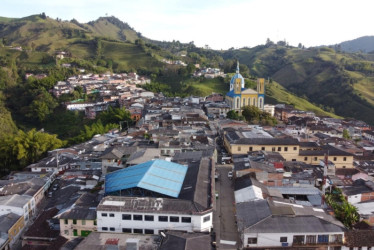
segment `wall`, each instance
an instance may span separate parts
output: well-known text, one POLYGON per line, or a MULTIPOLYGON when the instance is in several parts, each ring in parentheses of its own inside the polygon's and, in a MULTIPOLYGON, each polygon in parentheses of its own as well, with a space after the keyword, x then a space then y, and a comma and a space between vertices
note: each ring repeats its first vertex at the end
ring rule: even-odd
MULTIPOLYGON (((270 233, 248 234, 243 234, 242 236, 243 246, 247 246, 248 240, 248 238, 257 237, 257 244, 249 244, 249 247, 278 247, 282 246, 282 242, 280 242, 280 237, 287 237, 287 241, 289 247, 293 245, 293 236, 296 235, 316 235, 317 241, 318 239, 318 235, 330 235, 337 234, 342 235, 342 236, 344 240, 344 233, 342 232, 328 233, 324 232, 318 233, 309 233, 300 232, 296 233, 270 233)), ((328 244, 318 244, 326 246, 328 244)), ((316 247, 316 244, 312 245, 316 247)))
POLYGON ((76 224, 74 224, 72 219, 68 219, 66 225, 66 220, 64 219, 60 219, 60 235, 66 238, 72 238, 77 237, 82 235, 82 230, 85 231, 96 231, 97 227, 94 220, 76 220, 76 224), (76 229, 78 234, 77 236, 74 236, 74 229, 76 229))
POLYGON ((244 154, 248 153, 246 152, 263 150, 268 151, 273 151, 278 152, 288 161, 292 161, 293 159, 297 159, 297 158, 299 151, 299 145, 250 145, 248 144, 244 145, 236 144, 232 144, 231 147, 231 154, 244 154))
POLYGON ((154 230, 154 234, 158 234, 160 230, 178 230, 190 232, 210 232, 212 227, 213 217, 213 213, 209 212, 203 215, 178 214, 154 213, 147 213, 121 212, 97 211, 97 230, 101 232, 122 232, 122 228, 137 229, 147 229, 154 230), (154 215, 154 221, 145 221, 145 215, 154 215), (131 215, 131 220, 122 220, 122 214, 127 214, 131 215), (182 222, 182 217, 191 217, 191 223, 186 223, 182 222), (158 219, 159 216, 168 216, 168 222, 163 222, 158 219), (179 217, 179 222, 170 222, 170 216, 179 217), (142 215, 142 220, 133 220, 133 215, 142 215), (210 220, 206 222, 203 221, 206 216, 210 216, 210 220), (103 230, 103 227, 107 227, 109 230, 103 230), (107 214, 107 216, 102 216, 103 212, 107 214), (114 214, 112 218, 110 214, 114 214))
POLYGON ((13 244, 16 239, 20 236, 20 234, 24 228, 25 225, 24 218, 22 215, 17 222, 8 230, 8 233, 10 244, 13 244))

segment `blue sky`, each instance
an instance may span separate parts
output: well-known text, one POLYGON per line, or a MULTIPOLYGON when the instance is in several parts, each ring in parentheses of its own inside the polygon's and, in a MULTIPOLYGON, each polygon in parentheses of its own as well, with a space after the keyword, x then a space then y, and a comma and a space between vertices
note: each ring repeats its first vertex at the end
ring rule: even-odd
POLYGON ((150 0, 73 0, 1 0, 0 16, 11 17, 21 17, 44 12, 50 17, 70 20, 74 18, 81 22, 96 20, 99 16, 112 15, 126 22, 137 31, 152 39, 169 41, 176 40, 183 42, 194 41, 197 46, 208 45, 215 49, 227 49, 231 47, 237 48, 247 46, 251 47, 265 43, 267 37, 274 41, 285 40, 296 47, 298 43, 310 46, 333 44, 367 35, 374 35, 372 12, 374 8, 374 1, 370 0, 241 0, 150 0))

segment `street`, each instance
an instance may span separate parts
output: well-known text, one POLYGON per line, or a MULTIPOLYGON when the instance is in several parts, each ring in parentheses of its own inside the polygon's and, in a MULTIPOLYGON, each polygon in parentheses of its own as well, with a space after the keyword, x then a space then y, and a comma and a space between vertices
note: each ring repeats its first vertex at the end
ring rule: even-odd
POLYGON ((228 179, 228 172, 232 169, 232 165, 217 165, 216 169, 219 174, 219 178, 216 182, 216 193, 218 193, 217 205, 214 223, 214 227, 216 232, 216 236, 217 248, 226 249, 237 249, 240 245, 239 235, 237 229, 235 214, 235 210, 234 201, 235 203, 233 188, 233 180, 228 179))

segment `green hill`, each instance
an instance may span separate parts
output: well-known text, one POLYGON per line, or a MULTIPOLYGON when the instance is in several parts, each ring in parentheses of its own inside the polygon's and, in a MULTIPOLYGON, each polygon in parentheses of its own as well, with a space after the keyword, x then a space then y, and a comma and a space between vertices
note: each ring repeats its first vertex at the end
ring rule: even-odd
POLYGON ((340 53, 330 48, 316 48, 304 49, 273 45, 274 44, 236 50, 230 50, 223 53, 224 59, 238 59, 249 67, 250 73, 255 76, 270 78, 282 85, 287 90, 299 96, 302 96, 323 107, 327 110, 334 110, 337 115, 356 118, 374 124, 374 84, 373 78, 374 70, 374 63, 370 55, 340 53))

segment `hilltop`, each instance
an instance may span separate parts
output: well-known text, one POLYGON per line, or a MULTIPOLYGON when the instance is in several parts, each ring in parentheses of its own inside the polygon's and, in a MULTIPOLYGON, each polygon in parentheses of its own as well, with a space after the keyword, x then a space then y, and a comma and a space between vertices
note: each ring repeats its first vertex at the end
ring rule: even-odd
POLYGON ((345 41, 337 45, 338 49, 339 49, 346 52, 357 52, 370 53, 374 53, 374 36, 364 36, 349 41, 345 41))

